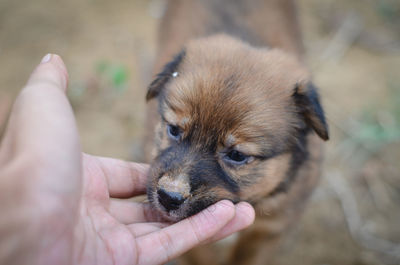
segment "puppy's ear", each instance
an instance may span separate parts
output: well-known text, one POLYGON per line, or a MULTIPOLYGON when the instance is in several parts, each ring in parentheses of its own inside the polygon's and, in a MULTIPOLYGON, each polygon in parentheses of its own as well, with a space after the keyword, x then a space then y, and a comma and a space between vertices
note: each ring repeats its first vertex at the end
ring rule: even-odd
POLYGON ((304 118, 306 124, 310 127, 316 132, 319 137, 326 141, 329 137, 328 126, 326 122, 324 112, 320 103, 318 92, 316 87, 310 82, 305 84, 296 84, 295 90, 293 95, 294 100, 298 107, 300 112, 304 118))
POLYGON ((178 68, 183 59, 185 55, 185 50, 182 50, 180 53, 175 56, 173 60, 166 64, 163 69, 156 77, 154 81, 149 85, 146 97, 147 102, 148 101, 153 98, 158 96, 158 95, 171 78, 173 78, 174 73, 178 71, 178 68))

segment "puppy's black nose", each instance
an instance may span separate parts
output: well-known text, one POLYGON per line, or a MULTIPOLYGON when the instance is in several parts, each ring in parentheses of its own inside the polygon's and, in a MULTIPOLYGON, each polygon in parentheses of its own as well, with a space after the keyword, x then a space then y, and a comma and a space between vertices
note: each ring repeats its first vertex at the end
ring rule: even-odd
POLYGON ((184 201, 185 200, 181 194, 177 192, 169 192, 163 189, 162 189, 157 190, 159 202, 169 211, 178 209, 180 206, 184 201))

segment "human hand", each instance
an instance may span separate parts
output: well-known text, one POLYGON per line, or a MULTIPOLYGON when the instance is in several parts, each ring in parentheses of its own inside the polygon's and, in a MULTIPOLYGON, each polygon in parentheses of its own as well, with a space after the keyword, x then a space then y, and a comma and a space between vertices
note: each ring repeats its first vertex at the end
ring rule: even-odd
POLYGON ((154 264, 165 263, 197 245, 218 240, 250 225, 254 219, 254 210, 249 204, 242 202, 235 205, 228 201, 220 201, 194 216, 174 224, 162 223, 148 204, 123 199, 144 193, 148 166, 109 158, 104 158, 82 154, 73 112, 65 94, 67 86, 68 75, 61 58, 56 55, 47 55, 35 70, 14 104, 4 137, 0 145, 0 264, 154 264))

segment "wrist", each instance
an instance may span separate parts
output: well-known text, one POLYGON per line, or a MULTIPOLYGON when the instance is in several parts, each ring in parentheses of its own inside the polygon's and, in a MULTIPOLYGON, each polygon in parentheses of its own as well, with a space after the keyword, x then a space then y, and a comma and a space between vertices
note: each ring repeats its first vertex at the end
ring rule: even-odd
POLYGON ((0 264, 70 264, 71 254, 68 250, 72 240, 69 236, 77 218, 73 211, 65 211, 69 204, 62 200, 55 194, 44 193, 38 188, 37 181, 41 173, 38 167, 38 161, 33 161, 32 156, 24 155, 17 158, 9 159, 7 163, 0 164, 0 264))

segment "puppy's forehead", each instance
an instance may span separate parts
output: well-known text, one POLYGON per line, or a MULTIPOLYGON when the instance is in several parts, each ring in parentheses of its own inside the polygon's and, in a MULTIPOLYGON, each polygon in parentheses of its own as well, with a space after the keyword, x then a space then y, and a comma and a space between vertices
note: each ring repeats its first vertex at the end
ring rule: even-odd
POLYGON ((167 85, 164 98, 165 106, 177 122, 181 122, 189 126, 196 126, 197 130, 214 131, 225 141, 229 134, 234 136, 240 141, 248 141, 271 135, 288 134, 288 125, 295 123, 293 115, 296 111, 291 96, 296 83, 309 79, 307 72, 293 58, 278 50, 255 49, 243 43, 222 36, 208 40, 194 41, 187 46, 185 58, 179 68, 179 74, 167 85))

